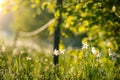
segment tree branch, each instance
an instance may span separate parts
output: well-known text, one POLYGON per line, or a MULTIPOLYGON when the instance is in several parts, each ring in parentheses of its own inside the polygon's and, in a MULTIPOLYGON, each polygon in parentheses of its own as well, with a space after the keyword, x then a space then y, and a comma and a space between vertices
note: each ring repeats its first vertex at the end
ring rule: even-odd
POLYGON ((20 31, 19 34, 19 36, 24 37, 30 37, 38 34, 43 31, 52 23, 53 23, 54 19, 51 19, 49 22, 36 30, 31 32, 24 32, 20 31))

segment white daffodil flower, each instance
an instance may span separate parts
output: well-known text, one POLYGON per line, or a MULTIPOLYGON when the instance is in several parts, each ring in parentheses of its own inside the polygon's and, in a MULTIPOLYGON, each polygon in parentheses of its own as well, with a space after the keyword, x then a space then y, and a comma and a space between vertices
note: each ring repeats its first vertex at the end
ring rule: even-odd
POLYGON ((88 42, 84 43, 83 41, 82 45, 83 43, 82 49, 87 49, 89 45, 86 43, 88 42))
POLYGON ((109 47, 108 52, 109 56, 111 57, 113 54, 112 55, 111 51, 109 47))
POLYGON ((59 51, 55 49, 54 51, 54 55, 57 55, 55 56, 59 55, 59 51))
POLYGON ((28 56, 28 57, 25 58, 29 61, 30 60, 32 60, 32 58, 28 56))
POLYGON ((98 58, 102 56, 102 53, 98 52, 97 57, 98 58))
POLYGON ((5 50, 7 49, 5 45, 2 45, 1 50, 3 52, 7 51, 5 50))
POLYGON ((60 50, 60 53, 63 54, 65 53, 65 48, 64 50, 60 50))
POLYGON ((15 55, 19 55, 17 54, 19 53, 17 48, 15 48, 14 50, 13 48, 13 53, 11 54, 15 55))
POLYGON ((96 52, 96 51, 95 47, 92 47, 91 51, 94 55, 96 52))

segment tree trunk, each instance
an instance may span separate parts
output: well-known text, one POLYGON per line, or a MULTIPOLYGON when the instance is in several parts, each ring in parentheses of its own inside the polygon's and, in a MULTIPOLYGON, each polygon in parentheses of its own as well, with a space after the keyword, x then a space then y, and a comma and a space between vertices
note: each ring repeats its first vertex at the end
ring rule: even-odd
MULTIPOLYGON (((62 19, 62 0, 57 0, 56 9, 57 12, 59 9, 60 13, 60 14, 58 18, 57 19, 57 23, 55 27, 54 28, 54 50, 59 50, 60 36, 60 27, 62 19)), ((57 60, 59 60, 59 56, 54 54, 54 65, 57 65, 59 61, 57 60)))

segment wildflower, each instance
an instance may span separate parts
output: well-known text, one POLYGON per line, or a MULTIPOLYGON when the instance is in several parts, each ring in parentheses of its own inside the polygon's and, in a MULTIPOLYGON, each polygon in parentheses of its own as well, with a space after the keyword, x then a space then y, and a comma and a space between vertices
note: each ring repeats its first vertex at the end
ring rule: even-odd
POLYGON ((49 59, 45 59, 46 63, 48 60, 49 59))
POLYGON ((56 50, 55 48, 54 52, 54 56, 55 54, 56 56, 60 54, 64 54, 65 50, 66 49, 62 50, 56 50))
POLYGON ((104 75, 105 77, 105 71, 102 69, 99 70, 103 77, 104 75))
POLYGON ((108 53, 111 58, 112 54, 110 49, 109 47, 108 52, 108 53))
POLYGON ((59 55, 59 51, 55 49, 54 51, 54 55, 57 55, 55 56, 59 55))
POLYGON ((112 8, 113 13, 114 12, 116 11, 116 7, 114 5, 112 8))
POLYGON ((94 55, 96 52, 96 51, 95 47, 92 47, 91 51, 94 55))
POLYGON ((102 53, 98 52, 97 57, 98 58, 102 56, 102 53))
POLYGON ((84 43, 83 41, 82 45, 83 43, 82 49, 87 49, 89 45, 86 43, 88 42, 84 43))
POLYGON ((111 60, 116 61, 118 56, 115 52, 110 56, 111 58, 111 60))
POLYGON ((6 51, 6 46, 4 45, 2 45, 1 51, 4 52, 6 51))
POLYGON ((110 47, 108 50, 109 56, 111 60, 116 61, 118 56, 115 52, 111 52, 110 47))
POLYGON ((64 54, 65 50, 66 49, 58 51, 62 54, 64 54))
POLYGON ((111 58, 113 54, 111 53, 109 53, 109 55, 111 58))
POLYGON ((30 57, 26 57, 27 60, 32 60, 32 58, 30 57))
POLYGON ((80 73, 78 73, 77 75, 78 79, 80 77, 80 73))
POLYGON ((14 50, 13 48, 13 53, 11 54, 16 55, 18 54, 18 49, 16 48, 14 50))
POLYGON ((118 57, 117 53, 113 52, 113 56, 116 57, 118 57))
POLYGON ((112 57, 111 60, 116 61, 117 61, 117 58, 116 57, 112 57))
POLYGON ((20 53, 20 54, 24 54, 26 52, 22 50, 20 53))
POLYGON ((109 47, 108 52, 110 52, 110 48, 109 47))

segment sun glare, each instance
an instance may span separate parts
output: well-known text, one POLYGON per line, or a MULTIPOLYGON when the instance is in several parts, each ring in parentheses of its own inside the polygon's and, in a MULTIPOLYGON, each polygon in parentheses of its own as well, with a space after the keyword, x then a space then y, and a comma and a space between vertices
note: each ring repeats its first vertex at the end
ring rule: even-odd
POLYGON ((0 2, 1 4, 3 0, 0 0, 0 2))
POLYGON ((0 11, 2 11, 2 6, 3 0, 0 0, 0 11))

